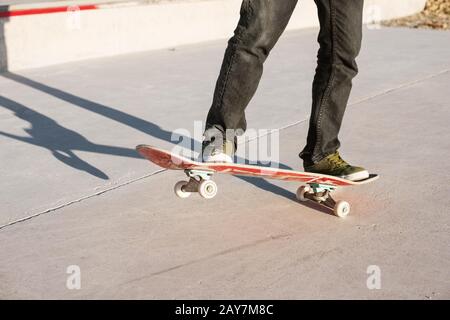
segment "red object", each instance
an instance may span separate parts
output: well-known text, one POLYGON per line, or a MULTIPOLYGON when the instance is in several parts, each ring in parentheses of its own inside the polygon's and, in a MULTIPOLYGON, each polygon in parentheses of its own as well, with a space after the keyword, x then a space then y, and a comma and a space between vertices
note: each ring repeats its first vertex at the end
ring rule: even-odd
POLYGON ((0 18, 10 17, 17 16, 33 15, 40 14, 46 14, 62 12, 67 12, 72 11, 72 9, 83 11, 84 10, 93 10, 98 9, 97 5, 81 5, 79 6, 66 6, 56 7, 40 8, 26 9, 22 9, 7 11, 0 12, 0 18))

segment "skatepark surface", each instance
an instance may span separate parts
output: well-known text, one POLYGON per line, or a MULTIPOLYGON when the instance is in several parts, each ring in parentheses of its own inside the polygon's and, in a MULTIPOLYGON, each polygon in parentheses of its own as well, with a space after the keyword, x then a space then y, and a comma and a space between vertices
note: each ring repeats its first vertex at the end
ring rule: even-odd
MULTIPOLYGON (((356 79, 341 133, 341 155, 350 162, 363 165, 382 177, 369 185, 339 189, 334 196, 352 203, 352 213, 343 220, 314 205, 295 201, 296 183, 219 175, 215 179, 220 192, 213 200, 205 200, 194 194, 189 199, 178 199, 173 193, 173 185, 184 177, 182 172, 166 171, 141 158, 133 148, 140 143, 173 148, 172 132, 180 128, 192 133, 195 121, 203 121, 210 104, 226 41, 222 40, 194 45, 0 74, 0 189, 0 299, 103 299, 383 299, 450 299, 450 161, 450 90, 450 32, 383 28, 364 30, 363 50, 358 60, 360 73, 356 79), (68 266, 78 266, 81 273, 81 289, 71 290, 66 286, 68 266), (369 289, 367 282, 371 266, 377 266, 381 280, 379 289, 369 289)), ((315 66, 317 29, 286 32, 268 59, 258 92, 248 107, 248 127, 255 129, 279 129, 281 162, 287 167, 302 169, 298 154, 305 142, 310 108, 311 83, 315 66)))

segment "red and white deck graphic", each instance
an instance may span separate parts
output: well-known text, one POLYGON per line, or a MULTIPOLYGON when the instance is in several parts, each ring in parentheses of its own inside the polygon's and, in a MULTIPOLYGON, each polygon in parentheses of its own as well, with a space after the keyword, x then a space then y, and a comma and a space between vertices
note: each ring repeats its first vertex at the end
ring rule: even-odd
POLYGON ((379 177, 378 176, 359 181, 352 181, 343 179, 336 177, 318 174, 268 167, 230 163, 205 163, 197 162, 158 148, 146 145, 140 145, 135 148, 142 156, 161 167, 168 169, 179 170, 191 170, 210 171, 216 173, 224 173, 234 175, 247 176, 251 176, 263 178, 310 183, 314 183, 325 184, 335 186, 343 186, 358 185, 368 183, 379 177))

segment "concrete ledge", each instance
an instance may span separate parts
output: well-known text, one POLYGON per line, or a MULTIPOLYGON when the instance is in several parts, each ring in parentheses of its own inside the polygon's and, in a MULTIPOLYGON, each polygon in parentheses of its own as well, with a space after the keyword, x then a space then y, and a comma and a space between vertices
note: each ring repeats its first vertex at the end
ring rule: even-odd
MULTIPOLYGON (((79 60, 107 56, 164 48, 230 37, 237 23, 241 0, 207 0, 165 1, 158 3, 151 1, 97 1, 80 0, 74 1, 29 5, 3 6, 0 10, 0 70, 15 70, 45 66, 79 60)), ((422 10, 427 0, 405 0, 399 1, 373 0, 366 2, 366 22, 405 16, 422 10)), ((287 29, 295 29, 313 27, 318 25, 315 6, 313 0, 305 0, 300 2, 287 29)))

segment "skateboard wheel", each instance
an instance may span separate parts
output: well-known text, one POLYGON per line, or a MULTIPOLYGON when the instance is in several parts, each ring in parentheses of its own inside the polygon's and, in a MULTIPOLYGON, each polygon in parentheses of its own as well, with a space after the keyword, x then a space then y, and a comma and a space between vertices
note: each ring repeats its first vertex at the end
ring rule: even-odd
POLYGON ((308 200, 305 196, 305 193, 308 193, 310 190, 309 186, 301 186, 297 189, 296 196, 297 200, 304 202, 308 200))
POLYGON ((189 182, 185 181, 180 181, 175 184, 174 189, 175 194, 180 198, 186 198, 190 196, 191 194, 191 192, 187 192, 183 191, 183 187, 189 182))
POLYGON ((215 182, 211 180, 203 180, 199 185, 199 189, 198 191, 200 195, 201 196, 206 199, 210 199, 217 195, 218 190, 217 186, 215 182))
POLYGON ((350 212, 350 205, 348 202, 340 200, 341 201, 337 201, 335 205, 333 210, 335 215, 342 218, 346 217, 350 212))

